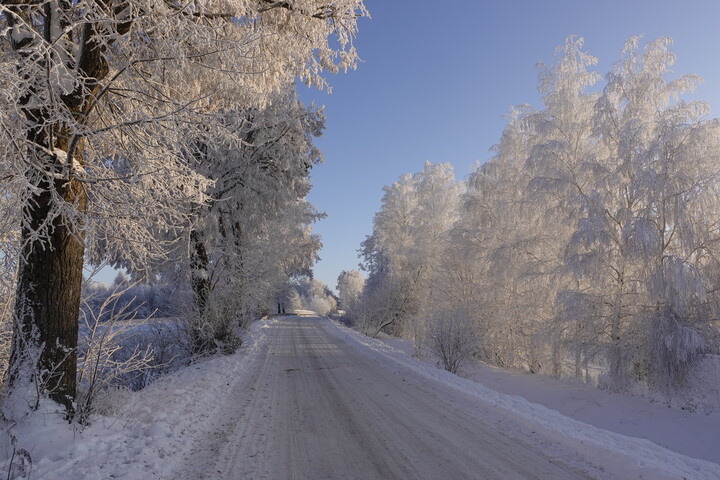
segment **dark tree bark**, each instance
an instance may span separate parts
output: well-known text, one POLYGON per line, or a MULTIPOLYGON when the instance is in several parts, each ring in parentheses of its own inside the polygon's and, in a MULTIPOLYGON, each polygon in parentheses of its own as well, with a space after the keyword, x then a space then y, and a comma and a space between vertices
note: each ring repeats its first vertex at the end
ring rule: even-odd
MULTIPOLYGON (((36 98, 42 80, 27 78, 28 90, 18 101, 28 125, 27 135, 28 179, 27 201, 22 211, 23 219, 21 235, 23 247, 18 269, 18 280, 15 298, 15 326, 8 379, 10 388, 21 382, 34 382, 39 393, 48 395, 66 408, 68 417, 72 417, 76 388, 78 325, 84 252, 83 218, 87 208, 88 195, 81 181, 76 177, 74 169, 83 165, 83 138, 71 133, 86 123, 101 81, 109 73, 103 47, 90 35, 95 27, 87 24, 83 35, 77 37, 79 55, 77 67, 84 79, 70 94, 60 96, 62 110, 70 115, 67 121, 75 124, 75 128, 60 120, 50 105, 38 105, 36 98), (58 203, 62 204, 68 215, 57 215, 58 203)), ((62 1, 55 7, 45 3, 41 22, 30 22, 30 3, 11 6, 5 15, 9 25, 36 25, 36 32, 48 45, 53 42, 49 25, 58 17, 60 26, 65 27, 73 7, 71 2, 62 1)), ((27 37, 11 44, 25 62, 34 62, 46 69, 49 57, 32 56, 31 40, 27 37)))
POLYGON ((211 289, 211 285, 209 275, 209 258, 206 247, 201 234, 197 230, 193 229, 190 233, 190 238, 191 246, 190 250, 191 276, 191 284, 193 292, 193 301, 195 310, 196 320, 193 324, 192 330, 194 353, 202 353, 208 349, 207 338, 200 329, 200 325, 205 314, 211 289))
MULTIPOLYGON (((29 375, 41 388, 49 393, 50 398, 65 406, 71 417, 73 412, 73 402, 76 391, 76 375, 78 332, 78 319, 81 291, 84 248, 82 232, 79 228, 75 231, 62 224, 60 216, 52 220, 51 234, 46 243, 32 239, 33 234, 48 217, 51 206, 49 188, 35 196, 26 213, 32 221, 21 233, 26 242, 20 262, 15 311, 17 321, 15 342, 10 363, 16 368, 10 384, 19 379, 19 374, 29 375), (32 372, 22 372, 22 366, 34 368, 32 372), (38 355, 38 365, 27 365, 38 355)), ((53 186, 67 202, 79 209, 85 210, 87 196, 77 180, 64 183, 58 182, 53 186)))

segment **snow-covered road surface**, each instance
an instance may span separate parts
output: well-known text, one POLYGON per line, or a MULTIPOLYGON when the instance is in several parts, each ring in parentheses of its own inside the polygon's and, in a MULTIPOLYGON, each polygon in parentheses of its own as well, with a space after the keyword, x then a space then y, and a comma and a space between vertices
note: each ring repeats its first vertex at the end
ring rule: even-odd
POLYGON ((500 433, 473 411, 440 395, 432 381, 412 371, 386 367, 371 356, 364 355, 332 331, 337 328, 324 319, 287 317, 271 323, 268 341, 257 351, 259 367, 245 384, 236 386, 237 407, 234 414, 222 420, 222 430, 215 433, 186 459, 187 465, 179 470, 188 478, 265 479, 551 479, 555 480, 592 478, 586 474, 547 457, 534 447, 500 433))

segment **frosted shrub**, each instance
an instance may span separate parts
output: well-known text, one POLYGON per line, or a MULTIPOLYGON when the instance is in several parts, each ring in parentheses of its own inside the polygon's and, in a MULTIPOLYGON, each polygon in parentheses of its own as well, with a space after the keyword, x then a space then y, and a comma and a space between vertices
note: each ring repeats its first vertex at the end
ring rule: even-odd
POLYGON ((78 354, 77 381, 79 386, 75 419, 81 423, 86 423, 94 411, 95 403, 101 393, 111 388, 116 388, 129 378, 148 376, 149 371, 158 367, 155 361, 152 344, 133 343, 127 340, 133 336, 131 331, 143 328, 149 319, 137 319, 137 308, 133 309, 128 308, 131 303, 119 306, 118 302, 131 286, 121 289, 117 289, 96 308, 82 308, 81 313, 81 324, 78 354))
POLYGON ((118 362, 127 361, 136 351, 151 352, 152 356, 148 364, 148 368, 128 371, 118 376, 115 383, 119 386, 135 391, 143 389, 155 379, 182 364, 186 364, 190 359, 192 352, 186 329, 180 319, 166 319, 160 320, 154 319, 147 322, 141 321, 140 325, 128 332, 120 342, 122 348, 116 353, 115 358, 118 362))
POLYGON ((321 315, 327 315, 337 311, 337 299, 328 287, 319 280, 311 278, 300 278, 287 283, 288 293, 288 305, 290 311, 305 310, 309 310, 321 315))
POLYGON ((211 354, 217 352, 229 354, 235 351, 242 343, 236 332, 236 328, 241 326, 242 303, 240 298, 235 298, 222 294, 230 292, 213 291, 204 312, 200 315, 196 314, 189 322, 189 328, 193 354, 198 355, 211 354))
MULTIPOLYGON (((14 277, 13 264, 8 258, 0 259, 0 393, 1 395, 6 384, 4 376, 8 369, 10 358, 13 332, 12 315, 13 298, 11 294, 14 277)), ((5 256, 0 253, 0 257, 5 256)))
POLYGON ((314 311, 320 315, 327 315, 337 310, 337 304, 335 300, 331 297, 317 298, 319 297, 312 297, 309 308, 314 311))
POLYGON ((683 386, 691 367, 699 360, 705 349, 705 343, 701 332, 685 324, 679 316, 669 308, 665 308, 656 312, 651 321, 651 339, 649 351, 649 358, 651 365, 651 382, 656 389, 663 389, 667 395, 674 389, 683 386))
POLYGON ((477 350, 478 340, 475 328, 470 317, 456 311, 448 314, 439 313, 433 316, 429 322, 426 338, 427 345, 431 352, 440 358, 445 369, 452 373, 456 373, 461 365, 473 356, 477 350))
POLYGON ((375 338, 383 328, 393 323, 397 315, 384 307, 387 302, 379 303, 372 303, 377 302, 369 294, 356 312, 355 328, 365 335, 375 338))
POLYGON ((382 332, 391 335, 399 335, 402 325, 407 319, 417 315, 417 308, 412 302, 413 298, 408 285, 393 279, 376 279, 379 282, 369 282, 358 303, 357 313, 356 328, 363 333, 374 338, 382 332))

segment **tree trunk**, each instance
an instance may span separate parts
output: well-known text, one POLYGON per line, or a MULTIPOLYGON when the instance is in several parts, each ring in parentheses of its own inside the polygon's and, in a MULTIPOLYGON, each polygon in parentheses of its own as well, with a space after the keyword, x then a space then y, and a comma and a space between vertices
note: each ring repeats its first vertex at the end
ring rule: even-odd
POLYGON ((208 335, 203 333, 202 326, 205 322, 205 315, 211 287, 209 276, 209 258, 206 247, 201 234, 197 230, 193 229, 190 233, 191 249, 190 247, 191 278, 191 282, 193 293, 193 300, 195 319, 192 325, 193 345, 194 353, 200 353, 207 350, 208 335))
POLYGON ((620 391, 624 388, 626 380, 624 366, 625 368, 624 355, 625 353, 622 346, 621 331, 621 327, 623 312, 624 285, 621 277, 621 281, 615 296, 613 315, 611 319, 611 338, 609 354, 610 358, 610 378, 614 389, 620 391))
POLYGON ((208 277, 209 257, 204 243, 200 235, 196 230, 191 230, 190 235, 192 245, 191 248, 191 279, 194 296, 194 304, 201 316, 205 311, 210 291, 210 281, 208 277))
POLYGON ((84 236, 81 225, 68 226, 71 222, 60 216, 51 219, 52 209, 51 188, 72 207, 84 213, 87 202, 87 194, 78 180, 54 180, 51 187, 49 180, 40 181, 40 192, 32 196, 24 212, 28 223, 22 228, 23 249, 19 264, 15 311, 16 324, 11 359, 11 372, 9 379, 11 387, 25 381, 33 382, 39 394, 47 392, 52 399, 65 406, 70 417, 73 413, 73 403, 76 392, 76 379, 79 307, 80 303, 84 249, 84 236), (36 234, 46 222, 51 225, 47 241, 38 240, 36 234))
MULTIPOLYGON (((83 136, 75 134, 86 123, 101 81, 109 71, 104 55, 107 44, 93 37, 95 25, 89 22, 82 27, 82 33, 74 36, 66 32, 75 2, 50 2, 35 11, 22 4, 8 6, 5 17, 9 26, 29 34, 11 38, 11 47, 18 53, 22 63, 35 63, 44 71, 50 71, 52 65, 65 61, 68 68, 77 70, 80 80, 72 93, 59 95, 60 102, 48 102, 38 94, 38 87, 50 82, 50 78, 37 78, 20 70, 28 84, 27 92, 17 100, 27 123, 27 144, 37 146, 29 148, 28 169, 29 192, 27 201, 23 207, 22 237, 23 249, 18 268, 18 280, 15 301, 15 324, 8 381, 11 389, 25 382, 34 384, 38 397, 46 393, 54 400, 66 407, 68 416, 72 417, 76 388, 78 325, 84 253, 84 229, 83 218, 87 209, 88 196, 83 184, 74 175, 74 169, 83 165, 83 136), (33 56, 32 42, 41 37, 48 46, 59 42, 58 33, 65 41, 76 42, 76 63, 58 58, 51 48, 42 56, 33 56), (72 113, 74 126, 61 120, 66 113, 72 113), (68 215, 57 215, 59 204, 68 215), (52 154, 64 152, 63 159, 52 154)), ((115 31, 122 36, 131 27, 127 22, 116 25, 115 31)))
MULTIPOLYGON (((575 379, 583 379, 582 358, 582 351, 580 346, 577 342, 575 345, 574 357, 575 375, 575 379)), ((581 333, 576 329, 576 335, 581 333)), ((581 338, 577 335, 576 338, 581 338)))

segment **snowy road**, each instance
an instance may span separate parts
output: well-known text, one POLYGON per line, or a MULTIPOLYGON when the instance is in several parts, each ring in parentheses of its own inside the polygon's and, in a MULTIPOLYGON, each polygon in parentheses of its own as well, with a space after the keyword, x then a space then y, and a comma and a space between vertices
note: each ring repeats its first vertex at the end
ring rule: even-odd
POLYGON ((427 389, 426 381, 411 372, 387 368, 331 334, 333 328, 325 319, 289 317, 272 323, 268 342, 257 353, 257 370, 246 385, 237 385, 235 401, 242 398, 233 416, 223 419, 221 427, 197 455, 204 457, 202 467, 196 457, 184 471, 188 478, 265 479, 502 479, 578 479, 590 477, 546 457, 533 447, 503 435, 473 414, 437 395, 437 389, 427 389))

